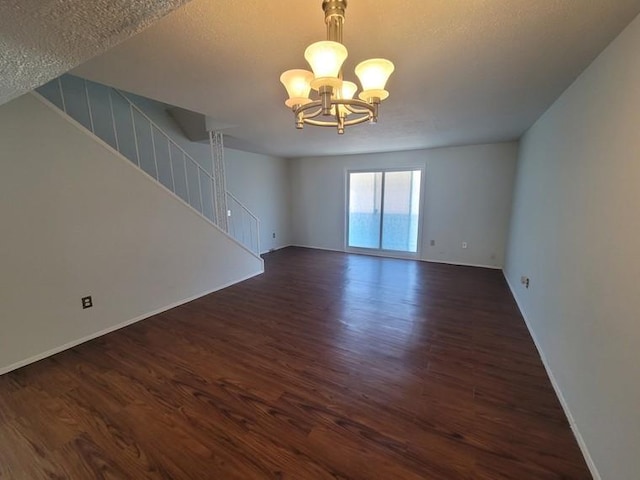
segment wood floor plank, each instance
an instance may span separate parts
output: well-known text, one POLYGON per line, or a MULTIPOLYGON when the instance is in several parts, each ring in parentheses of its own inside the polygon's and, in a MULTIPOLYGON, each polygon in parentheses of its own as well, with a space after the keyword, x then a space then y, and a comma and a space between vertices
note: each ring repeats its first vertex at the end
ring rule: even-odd
POLYGON ((587 479, 591 477, 522 318, 500 271, 346 254, 299 248, 288 248, 265 255, 265 274, 176 308, 0 377, 0 479, 64 478, 73 479, 113 478, 254 480, 489 479, 587 479))

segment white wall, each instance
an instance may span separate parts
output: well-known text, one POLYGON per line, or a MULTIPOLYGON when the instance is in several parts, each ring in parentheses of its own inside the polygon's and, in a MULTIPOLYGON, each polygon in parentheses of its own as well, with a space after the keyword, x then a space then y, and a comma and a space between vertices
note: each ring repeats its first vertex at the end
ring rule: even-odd
POLYGON ((262 252, 287 246, 291 244, 290 224, 290 188, 289 163, 286 159, 229 149, 225 149, 225 165, 227 181, 227 190, 235 196, 260 219, 260 247, 262 252))
POLYGON ((353 169, 415 167, 425 167, 424 223, 420 258, 427 260, 499 267, 503 264, 518 146, 514 143, 504 143, 388 153, 299 159, 291 160, 292 202, 292 238, 294 244, 337 250, 345 250, 346 170, 353 169), (467 249, 460 248, 463 241, 468 243, 467 249), (435 246, 430 246, 430 240, 435 240, 435 246))
POLYGON ((115 155, 108 147, 90 137, 32 95, 26 95, 0 107, 0 306, 0 373, 37 357, 183 301, 260 273, 263 264, 123 158, 115 155), (95 307, 82 311, 80 298, 92 294, 95 307))
POLYGON ((527 133, 522 142, 516 185, 506 270, 506 275, 577 428, 602 479, 631 480, 640 477, 640 256, 640 54, 640 16, 610 45, 527 133), (519 282, 521 274, 531 277, 530 289, 525 289, 519 282))

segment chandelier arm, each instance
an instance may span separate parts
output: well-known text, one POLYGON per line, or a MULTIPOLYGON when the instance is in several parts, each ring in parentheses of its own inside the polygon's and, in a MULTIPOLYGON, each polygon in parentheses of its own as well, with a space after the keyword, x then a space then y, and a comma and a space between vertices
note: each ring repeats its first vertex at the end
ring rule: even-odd
POLYGON ((310 119, 306 119, 305 118, 304 123, 315 126, 330 127, 334 127, 334 128, 338 126, 338 122, 335 120, 330 121, 326 121, 310 119))
POLYGON ((316 110, 305 115, 303 110, 303 118, 305 119, 309 118, 310 119, 315 118, 321 115, 322 113, 322 109, 321 107, 316 110))
POLYGON ((369 111, 373 111, 373 105, 365 101, 357 99, 332 99, 332 104, 337 104, 353 106, 359 106, 365 108, 369 111))
POLYGON ((332 101, 332 105, 344 105, 347 110, 352 113, 357 114, 363 114, 367 113, 371 114, 375 114, 375 105, 361 100, 355 99, 336 99, 332 101))
POLYGON ((361 124, 366 122, 370 122, 371 119, 369 115, 366 116, 358 117, 347 120, 344 123, 345 127, 347 126, 351 126, 361 124))
POLYGON ((322 104, 321 100, 317 100, 303 105, 296 106, 293 110, 293 112, 296 118, 301 117, 304 119, 309 118, 314 118, 320 115, 323 111, 322 104), (306 112, 315 108, 315 110, 305 115, 305 111, 306 112))
POLYGON ((360 109, 349 105, 345 105, 345 107, 350 113, 357 114, 372 114, 374 110, 372 109, 374 108, 364 108, 360 109))
MULTIPOLYGON (((317 126, 328 127, 337 127, 338 123, 336 120, 328 121, 309 119, 305 118, 304 123, 311 125, 317 126)), ((347 120, 344 121, 344 126, 351 126, 363 123, 369 121, 369 116, 362 116, 364 117, 359 117, 347 120)))
MULTIPOLYGON (((375 105, 369 103, 358 99, 332 99, 330 103, 333 106, 338 106, 343 105, 350 113, 359 114, 375 114, 375 105)), ((318 116, 322 113, 323 109, 321 100, 318 100, 299 106, 293 111, 296 116, 309 110, 316 108, 316 110, 310 113, 303 115, 305 119, 310 118, 314 118, 318 116)))

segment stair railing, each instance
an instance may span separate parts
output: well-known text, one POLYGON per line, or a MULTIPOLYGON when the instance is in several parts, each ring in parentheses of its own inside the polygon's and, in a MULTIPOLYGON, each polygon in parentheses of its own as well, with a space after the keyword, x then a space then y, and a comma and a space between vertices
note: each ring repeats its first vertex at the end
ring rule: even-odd
POLYGON ((232 206, 227 206, 227 218, 222 218, 224 209, 216 208, 216 180, 213 175, 215 168, 213 164, 211 173, 182 147, 125 94, 119 90, 67 74, 53 80, 37 89, 39 94, 113 148, 207 219, 256 255, 260 256, 259 241, 259 220, 249 209, 228 192, 226 194, 232 206))
POLYGON ((260 239, 260 220, 244 205, 233 195, 227 191, 228 225, 229 230, 229 234, 252 251, 260 252, 259 237, 260 239))

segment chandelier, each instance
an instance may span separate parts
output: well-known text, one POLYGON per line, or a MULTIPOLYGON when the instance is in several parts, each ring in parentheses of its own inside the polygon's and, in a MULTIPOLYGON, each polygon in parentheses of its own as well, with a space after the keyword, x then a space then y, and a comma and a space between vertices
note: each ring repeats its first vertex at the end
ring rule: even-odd
POLYGON ((357 100, 353 98, 358 88, 355 83, 343 80, 342 65, 349 54, 343 43, 343 29, 347 0, 324 0, 322 4, 327 28, 327 40, 311 44, 305 51, 304 55, 313 72, 300 69, 288 70, 281 75, 280 80, 285 87, 289 96, 285 103, 294 113, 296 129, 302 129, 305 124, 326 127, 336 127, 339 134, 343 134, 346 127, 366 122, 377 123, 379 104, 390 95, 385 88, 387 80, 394 70, 393 62, 385 59, 376 58, 363 61, 356 66, 355 71, 362 88, 357 100), (312 89, 317 93, 317 99, 308 98, 312 89))

